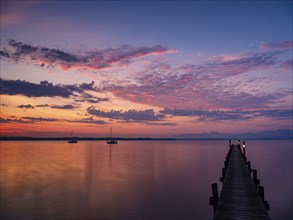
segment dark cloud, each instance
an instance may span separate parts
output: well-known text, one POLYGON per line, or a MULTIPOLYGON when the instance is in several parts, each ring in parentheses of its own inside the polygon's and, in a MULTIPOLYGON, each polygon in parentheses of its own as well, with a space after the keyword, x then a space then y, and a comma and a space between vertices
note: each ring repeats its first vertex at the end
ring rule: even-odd
POLYGON ((278 120, 279 119, 292 119, 293 117, 293 109, 276 109, 274 110, 263 110, 255 111, 256 116, 261 116, 270 118, 278 120))
POLYGON ((85 102, 94 104, 97 103, 104 102, 108 102, 109 100, 109 98, 102 98, 92 95, 88 93, 82 92, 81 95, 74 100, 76 102, 85 102))
POLYGON ((70 120, 54 118, 35 117, 26 117, 16 118, 15 116, 11 116, 11 117, 4 119, 6 118, 0 118, 0 123, 24 123, 22 124, 34 123, 53 122, 61 122, 76 123, 93 124, 100 125, 105 124, 107 123, 101 120, 96 120, 92 118, 86 118, 79 120, 70 120))
POLYGON ((6 118, 6 119, 1 117, 0 119, 0 123, 6 124, 7 123, 30 123, 30 122, 25 120, 19 119, 17 119, 13 117, 6 118))
POLYGON ((56 109, 72 109, 79 108, 77 106, 73 106, 73 105, 68 104, 66 105, 52 105, 49 107, 56 109))
POLYGON ((33 123, 36 122, 55 122, 60 120, 55 118, 51 118, 35 117, 21 117, 21 119, 26 121, 27 122, 33 123))
POLYGON ((0 57, 6 58, 10 58, 10 57, 9 53, 4 51, 0 50, 0 57))
POLYGON ((29 108, 33 109, 35 107, 30 104, 26 104, 28 105, 20 105, 16 107, 21 108, 22 108, 31 109, 29 108))
MULTIPOLYGON (((42 108, 49 107, 55 109, 74 109, 79 107, 72 105, 69 104, 65 105, 51 105, 45 104, 41 104, 39 105, 34 106, 37 107, 44 107, 42 108)), ((35 107, 29 104, 27 105, 23 105, 17 106, 20 108, 33 108, 35 107)))
POLYGON ((258 117, 265 117, 274 119, 278 120, 285 119, 292 119, 293 115, 293 109, 287 109, 265 110, 258 110, 246 111, 242 110, 228 111, 216 110, 212 111, 204 110, 193 110, 173 109, 169 109, 168 108, 161 110, 159 113, 174 116, 184 116, 191 117, 195 116, 198 117, 198 121, 214 121, 237 120, 246 120, 258 117))
POLYGON ((85 91, 99 91, 99 89, 95 86, 95 82, 93 81, 90 83, 84 83, 77 85, 79 84, 67 85, 62 85, 66 88, 73 92, 77 92, 81 93, 85 91))
POLYGON ((131 63, 133 59, 149 55, 175 52, 175 50, 170 49, 164 46, 158 45, 151 47, 133 47, 129 45, 123 45, 122 47, 113 49, 113 48, 93 50, 81 53, 70 53, 57 49, 52 49, 45 47, 38 46, 34 46, 17 41, 13 40, 9 40, 8 43, 11 49, 4 48, 0 54, 2 58, 10 59, 16 62, 30 62, 37 63, 42 66, 55 67, 59 67, 63 69, 77 68, 101 69, 116 66, 122 66, 131 63))
POLYGON ((106 122, 101 120, 96 120, 91 117, 87 118, 83 118, 82 120, 72 120, 67 122, 71 122, 84 123, 89 124, 98 124, 96 125, 102 124, 106 124, 106 122))
POLYGON ((241 114, 241 112, 237 111, 226 111, 216 110, 212 111, 204 110, 193 110, 173 109, 164 109, 160 111, 160 113, 175 116, 189 116, 187 117, 193 116, 197 116, 199 121, 216 121, 221 120, 219 121, 226 120, 238 120, 249 119, 255 116, 248 114, 241 114))
POLYGON ((17 118, 14 116, 9 116, 11 117, 4 119, 5 118, 1 118, 1 123, 23 123, 25 124, 30 123, 47 122, 54 122, 59 121, 59 119, 51 118, 35 117, 25 117, 17 118))
POLYGON ((102 102, 106 102, 110 100, 107 98, 97 98, 93 97, 91 98, 84 98, 73 100, 76 102, 85 102, 94 104, 102 102))
MULTIPOLYGON (((61 85, 63 84, 54 85, 46 80, 40 82, 40 84, 37 84, 26 81, 16 80, 6 80, 0 79, 0 94, 7 95, 21 95, 29 97, 61 97, 65 98, 74 97, 75 101, 80 102, 97 103, 109 101, 109 98, 100 98, 90 94, 86 93, 86 91, 99 91, 94 82, 88 83, 77 84, 69 85, 61 85)), ((39 105, 38 107, 48 107, 50 106, 45 106, 39 105)))
POLYGON ((160 126, 176 126, 177 124, 176 123, 168 122, 148 122, 145 124, 149 125, 160 126))
POLYGON ((15 51, 11 53, 10 52, 10 57, 15 61, 20 61, 22 57, 26 57, 32 60, 39 60, 49 64, 53 64, 58 61, 69 63, 72 63, 80 61, 76 56, 69 53, 67 53, 57 49, 50 49, 46 47, 37 47, 10 39, 8 43, 15 51))
POLYGON ((96 85, 95 87, 95 82, 93 81, 90 83, 83 83, 79 85, 79 88, 83 90, 89 90, 96 91, 97 89, 96 85))
POLYGON ((36 107, 49 107, 49 105, 47 104, 41 104, 39 105, 34 106, 36 107))
POLYGON ((117 111, 112 110, 107 112, 99 110, 97 110, 94 106, 90 106, 92 107, 87 108, 87 113, 95 116, 104 118, 115 119, 126 121, 158 121, 164 118, 164 115, 160 114, 157 114, 151 109, 139 111, 133 110, 123 111, 125 112, 121 111, 123 110, 117 111))
POLYGON ((62 97, 67 98, 71 95, 72 95, 72 91, 66 88, 61 85, 55 85, 55 86, 47 81, 41 81, 40 84, 35 84, 30 82, 18 80, 5 80, 1 79, 0 82, 0 94, 9 95, 23 95, 29 97, 54 97, 58 96, 62 97))

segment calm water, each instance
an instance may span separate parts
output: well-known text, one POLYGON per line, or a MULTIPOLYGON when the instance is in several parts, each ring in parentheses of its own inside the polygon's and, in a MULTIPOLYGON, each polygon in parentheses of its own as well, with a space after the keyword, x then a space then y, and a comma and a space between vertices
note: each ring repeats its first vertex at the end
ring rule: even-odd
MULTIPOLYGON (((65 142, 53 141, 47 142, 43 141, 7 142, 2 141, 1 146, 1 192, 0 197, 1 219, 111 219, 116 220, 123 219, 197 219, 204 220, 213 218, 213 210, 209 203, 209 198, 211 194, 211 184, 216 181, 220 187, 221 171, 228 148, 228 141, 120 141, 118 145, 109 146, 105 142, 97 141, 84 141, 77 144, 69 144, 65 142)), ((292 141, 246 141, 246 154, 252 164, 252 168, 257 169, 260 181, 265 189, 265 196, 271 207, 269 214, 272 219, 292 219, 292 172, 292 141)))

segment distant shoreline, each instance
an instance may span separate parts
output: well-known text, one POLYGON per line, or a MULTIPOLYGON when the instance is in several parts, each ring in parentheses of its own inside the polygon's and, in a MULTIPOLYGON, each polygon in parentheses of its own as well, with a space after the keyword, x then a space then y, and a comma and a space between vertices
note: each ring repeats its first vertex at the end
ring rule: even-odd
MULTIPOLYGON (((237 140, 240 139, 236 137, 234 138, 185 138, 157 138, 145 137, 131 138, 127 138, 117 137, 119 138, 115 138, 115 140, 124 141, 176 141, 197 140, 237 140)), ((70 138, 66 137, 19 137, 15 136, 17 137, 0 137, 0 141, 66 141, 70 138)), ((91 137, 77 137, 75 138, 79 141, 105 141, 110 139, 106 137, 97 138, 91 137)), ((265 138, 267 137, 261 138, 243 138, 242 136, 241 140, 293 140, 293 139, 287 138, 265 138)))

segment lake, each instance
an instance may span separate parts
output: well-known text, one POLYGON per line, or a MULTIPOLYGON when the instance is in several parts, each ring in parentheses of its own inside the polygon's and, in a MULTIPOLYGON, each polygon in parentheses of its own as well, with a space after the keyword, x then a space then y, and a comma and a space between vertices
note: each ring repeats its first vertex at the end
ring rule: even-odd
MULTIPOLYGON (((211 184, 217 182, 220 190, 221 186, 220 179, 223 165, 229 147, 228 141, 220 140, 210 140, 206 141, 121 141, 116 145, 109 146, 103 141, 81 141, 77 144, 71 144, 61 141, 1 141, 1 170, 0 195, 1 219, 70 219, 74 220, 99 219, 123 220, 142 219, 148 220, 155 219, 190 219, 209 220, 213 219, 213 208, 209 204, 209 198, 211 194, 211 184)), ((292 209, 293 205, 292 198, 292 169, 293 163, 292 140, 247 140, 246 145, 246 154, 253 168, 257 170, 259 179, 265 190, 265 199, 269 202, 271 210, 267 212, 272 219, 293 219, 292 209)))

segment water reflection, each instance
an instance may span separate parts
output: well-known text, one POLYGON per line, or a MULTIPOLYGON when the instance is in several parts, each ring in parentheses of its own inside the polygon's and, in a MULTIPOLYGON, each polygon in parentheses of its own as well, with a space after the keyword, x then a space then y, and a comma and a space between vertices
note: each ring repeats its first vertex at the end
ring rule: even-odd
MULTIPOLYGON (((213 219, 213 211, 208 202, 211 191, 211 183, 219 181, 228 146, 227 141, 120 141, 118 145, 108 145, 104 142, 92 141, 79 142, 76 146, 61 142, 27 142, 1 142, 1 219, 8 219, 137 219, 213 219)), ((270 187, 265 181, 270 181, 260 175, 270 175, 271 164, 278 163, 279 159, 284 160, 284 155, 277 160, 262 150, 251 149, 248 141, 247 146, 248 158, 252 161, 252 165, 259 170, 260 179, 265 187, 266 197, 272 208, 272 215, 274 209, 273 194, 268 194, 270 187), (269 159, 270 164, 266 164, 269 159)), ((271 181, 275 188, 278 183, 271 181)), ((286 187, 277 187, 281 190, 286 187)), ((258 142, 256 146, 262 146, 258 142)))
POLYGON ((269 214, 272 219, 293 219, 292 207, 293 205, 293 155, 292 140, 272 140, 260 141, 254 140, 256 141, 250 141, 246 143, 246 154, 250 161, 252 161, 252 167, 257 169, 260 182, 264 187, 265 193, 265 199, 270 203, 270 209, 269 214))

